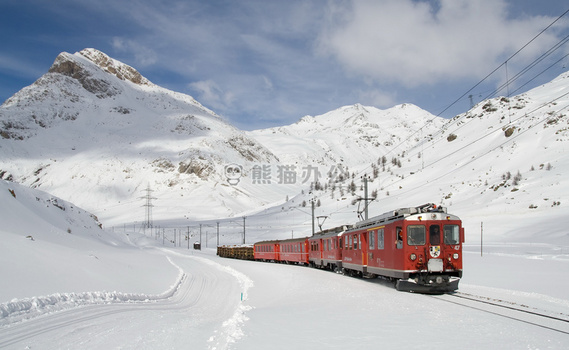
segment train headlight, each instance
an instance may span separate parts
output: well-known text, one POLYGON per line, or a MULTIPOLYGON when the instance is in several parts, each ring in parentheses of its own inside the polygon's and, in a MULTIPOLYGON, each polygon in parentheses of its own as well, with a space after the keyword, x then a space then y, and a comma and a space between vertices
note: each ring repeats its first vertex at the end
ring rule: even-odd
POLYGON ((417 257, 415 253, 412 253, 410 256, 410 260, 413 261, 415 261, 417 257))
POLYGON ((459 257, 459 254, 458 253, 454 253, 453 256, 453 257, 456 261, 459 257))

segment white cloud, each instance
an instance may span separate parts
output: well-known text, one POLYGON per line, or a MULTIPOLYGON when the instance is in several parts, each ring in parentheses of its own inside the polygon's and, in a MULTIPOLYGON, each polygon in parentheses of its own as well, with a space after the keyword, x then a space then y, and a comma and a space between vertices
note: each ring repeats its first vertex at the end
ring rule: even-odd
MULTIPOLYGON (((505 0, 441 0, 437 3, 406 0, 386 1, 354 1, 350 3, 330 3, 328 16, 319 40, 319 49, 324 53, 335 57, 347 70, 377 81, 387 83, 394 82, 407 87, 436 83, 449 79, 472 78, 482 77, 494 68, 549 24, 554 19, 547 17, 510 18, 505 0)), ((556 40, 553 35, 548 33, 523 53, 526 58, 551 46, 556 40)))
POLYGON ((387 108, 391 107, 397 103, 397 98, 395 97, 393 92, 387 92, 375 89, 369 89, 367 90, 360 90, 358 93, 358 101, 366 105, 370 105, 382 108, 387 108))
POLYGON ((221 89, 215 81, 211 80, 207 80, 190 83, 189 86, 190 88, 198 93, 198 99, 202 102, 209 106, 223 110, 227 110, 229 106, 233 103, 234 99, 234 94, 230 92, 226 92, 221 89))
POLYGON ((125 39, 117 37, 114 37, 112 41, 113 48, 120 52, 127 52, 133 55, 135 59, 137 66, 145 67, 153 64, 157 62, 157 56, 155 52, 144 45, 141 44, 134 40, 125 39))

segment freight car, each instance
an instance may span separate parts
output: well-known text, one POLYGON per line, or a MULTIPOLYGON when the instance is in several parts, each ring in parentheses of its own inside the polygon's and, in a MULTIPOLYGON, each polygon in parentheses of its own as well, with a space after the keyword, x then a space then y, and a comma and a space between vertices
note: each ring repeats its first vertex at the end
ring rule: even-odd
POLYGON ((221 257, 233 258, 247 260, 253 260, 254 258, 253 247, 250 245, 235 245, 231 246, 217 246, 217 255, 221 257))

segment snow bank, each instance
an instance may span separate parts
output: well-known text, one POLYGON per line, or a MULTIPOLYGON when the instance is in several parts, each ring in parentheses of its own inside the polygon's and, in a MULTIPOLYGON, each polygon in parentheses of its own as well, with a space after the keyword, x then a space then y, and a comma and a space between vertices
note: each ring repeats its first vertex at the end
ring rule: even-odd
POLYGON ((29 319, 44 314, 71 308, 76 307, 98 304, 131 303, 150 303, 170 298, 174 295, 187 276, 180 267, 179 267, 168 257, 169 262, 178 268, 179 274, 174 284, 167 290, 160 294, 155 295, 145 294, 100 291, 77 293, 57 293, 47 296, 42 296, 20 299, 14 299, 9 302, 0 304, 0 325, 16 322, 25 319, 29 319))

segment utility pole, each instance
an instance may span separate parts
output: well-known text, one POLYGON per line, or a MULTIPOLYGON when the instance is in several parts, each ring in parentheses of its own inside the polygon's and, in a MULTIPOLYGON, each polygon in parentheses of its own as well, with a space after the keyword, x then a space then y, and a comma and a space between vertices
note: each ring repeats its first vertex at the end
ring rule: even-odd
POLYGON ((481 247, 480 245, 481 258, 483 255, 483 222, 481 222, 481 236, 480 234, 481 240, 481 247))
POLYGON ((243 220, 243 244, 245 244, 246 240, 246 229, 245 222, 246 218, 244 215, 243 220))
POLYGON ((314 236, 315 232, 315 198, 313 198, 309 201, 311 202, 311 206, 312 224, 312 236, 314 236))
POLYGON ((369 219, 368 218, 368 178, 367 174, 364 174, 363 178, 364 180, 364 195, 365 205, 364 210, 365 220, 369 219))
POLYGON ((220 246, 219 245, 219 222, 217 222, 217 240, 216 247, 220 246))
MULTIPOLYGON (((365 174, 361 177, 364 183, 364 198, 360 198, 359 200, 364 200, 364 220, 368 220, 368 201, 372 201, 372 198, 368 198, 368 180, 369 178, 367 174, 365 174)), ((358 212, 358 215, 361 215, 361 212, 358 212)))

